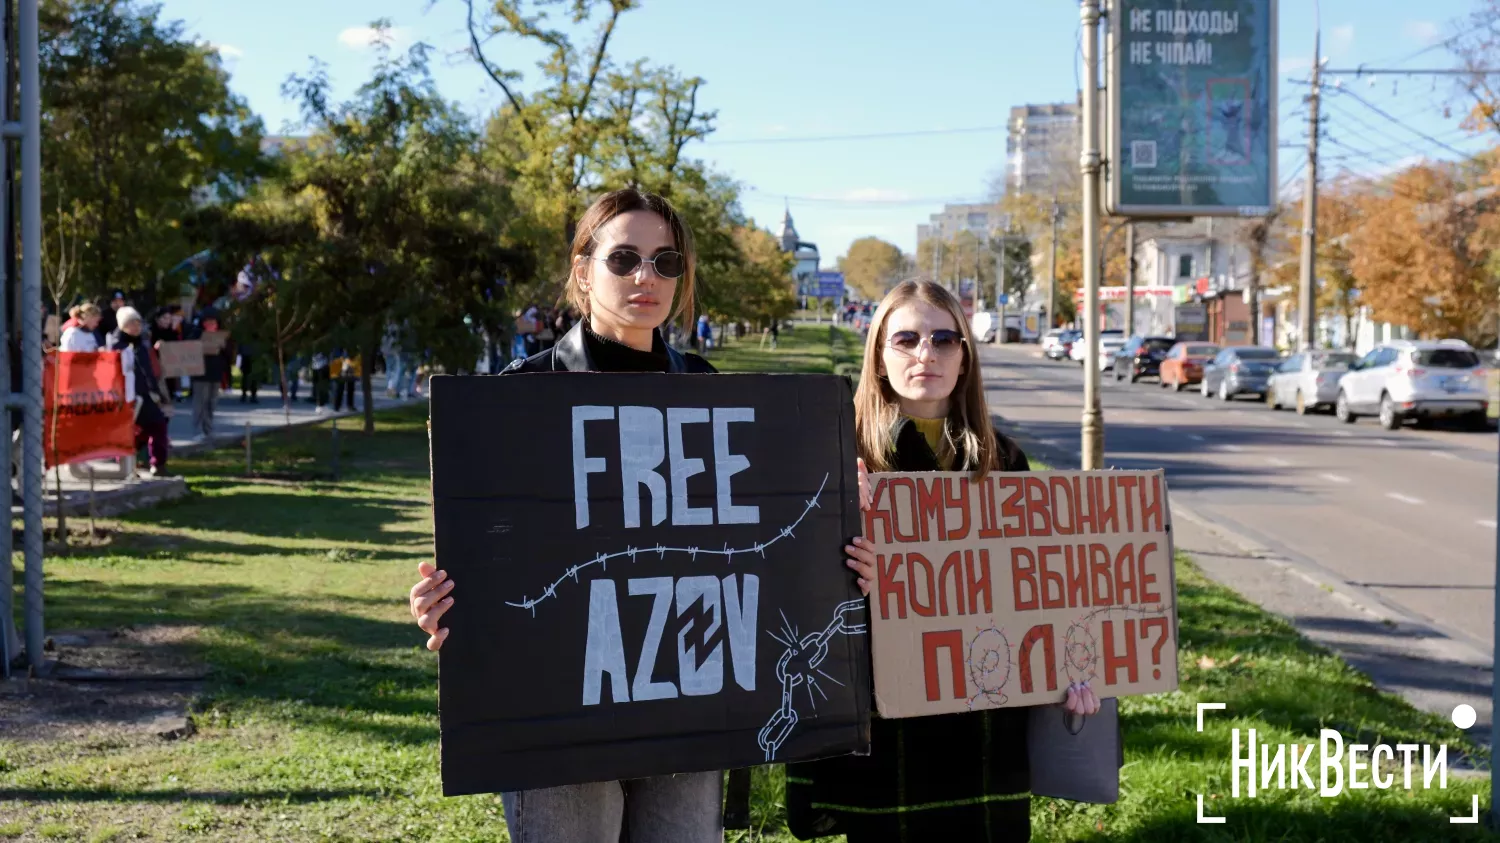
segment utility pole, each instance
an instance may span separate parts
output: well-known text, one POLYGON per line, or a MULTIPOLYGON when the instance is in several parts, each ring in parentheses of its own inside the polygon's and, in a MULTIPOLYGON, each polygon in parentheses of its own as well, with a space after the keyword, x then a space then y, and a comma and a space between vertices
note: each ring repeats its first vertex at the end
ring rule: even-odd
POLYGON ((1319 117, 1321 67, 1320 30, 1315 36, 1315 47, 1311 83, 1307 174, 1305 189, 1301 263, 1300 267, 1301 285, 1299 299, 1299 348, 1304 351, 1313 350, 1315 343, 1315 306, 1316 252, 1317 241, 1316 230, 1317 208, 1318 152, 1320 130, 1319 117))
POLYGON ((1099 398, 1100 376, 1099 250, 1101 153, 1098 145, 1099 49, 1100 0, 1081 0, 1082 52, 1084 75, 1082 82, 1082 120, 1083 140, 1080 166, 1082 178, 1082 264, 1084 290, 1084 338, 1085 345, 1084 402, 1081 430, 1081 469, 1100 471, 1103 467, 1103 421, 1099 398))
POLYGON ((1126 226, 1126 247, 1127 253, 1126 276, 1124 335, 1127 339, 1135 334, 1135 296, 1136 274, 1136 231, 1134 222, 1128 222, 1126 226))
POLYGON ((1055 314, 1056 272, 1058 252, 1058 226, 1061 210, 1059 204, 1054 200, 1051 211, 1051 260, 1050 264, 1047 299, 1044 308, 1044 316, 1045 320, 1044 331, 1054 327, 1055 314))
POLYGON ((1007 251, 1009 240, 1008 232, 1010 227, 1007 224, 1007 234, 1001 238, 1000 244, 999 269, 997 276, 997 282, 996 299, 998 303, 999 321, 999 326, 997 330, 997 343, 1004 344, 1008 342, 1008 329, 1006 323, 1007 304, 1005 289, 1008 267, 1008 256, 1007 251))

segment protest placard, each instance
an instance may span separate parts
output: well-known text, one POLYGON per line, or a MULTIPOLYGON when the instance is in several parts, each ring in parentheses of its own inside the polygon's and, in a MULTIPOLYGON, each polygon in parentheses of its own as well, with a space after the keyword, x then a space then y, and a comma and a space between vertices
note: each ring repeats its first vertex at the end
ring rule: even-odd
POLYGON ((860 531, 851 390, 847 380, 830 376, 560 373, 432 378, 431 453, 437 563, 455 582, 455 602, 442 621, 451 631, 440 652, 439 702, 443 793, 457 795, 732 768, 845 754, 868 749, 870 677, 866 603, 844 564, 843 545, 860 531))
POLYGON ((200 340, 204 355, 213 355, 221 353, 229 341, 229 334, 224 331, 206 331, 201 334, 200 340))
POLYGON ((873 474, 871 509, 865 513, 865 535, 877 548, 878 580, 870 595, 876 707, 882 717, 905 717, 1061 702, 1069 684, 1086 681, 1103 698, 1167 691, 1177 686, 1177 632, 1171 520, 1163 471, 994 473, 980 482, 956 473, 873 474))
POLYGON ((134 407, 125 401, 125 380, 119 351, 95 352, 51 352, 44 357, 43 388, 44 411, 43 426, 43 445, 44 463, 47 468, 78 462, 129 456, 135 454, 134 407))
POLYGON ((158 350, 162 368, 162 378, 202 376, 205 372, 203 344, 200 340, 187 340, 185 341, 163 341, 159 343, 158 350))

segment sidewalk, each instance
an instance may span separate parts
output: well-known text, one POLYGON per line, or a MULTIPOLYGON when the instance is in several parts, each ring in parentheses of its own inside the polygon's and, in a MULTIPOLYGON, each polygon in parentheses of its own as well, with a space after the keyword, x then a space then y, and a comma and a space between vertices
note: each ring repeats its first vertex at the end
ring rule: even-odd
MULTIPOLYGON (((169 426, 171 449, 174 454, 192 453, 210 447, 242 441, 248 422, 253 434, 288 427, 288 415, 283 408, 278 385, 270 384, 262 387, 259 394, 260 403, 241 403, 239 389, 223 390, 216 405, 213 442, 205 442, 193 427, 191 399, 177 402, 169 426)), ((311 400, 311 383, 302 383, 298 393, 298 400, 292 404, 289 415, 291 426, 310 424, 334 418, 363 417, 363 394, 356 386, 356 400, 361 412, 350 412, 347 407, 341 413, 333 413, 331 403, 320 416, 311 400)), ((386 383, 384 373, 372 376, 372 392, 376 409, 380 410, 426 401, 420 394, 415 400, 390 399, 385 396, 386 383)))

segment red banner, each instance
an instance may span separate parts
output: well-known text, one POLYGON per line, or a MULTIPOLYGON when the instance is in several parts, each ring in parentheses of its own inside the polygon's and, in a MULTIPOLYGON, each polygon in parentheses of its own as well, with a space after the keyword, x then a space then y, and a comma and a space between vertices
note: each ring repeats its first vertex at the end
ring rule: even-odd
POLYGON ((119 352, 56 352, 46 355, 44 374, 44 410, 43 429, 45 464, 49 469, 56 465, 126 456, 135 454, 134 407, 125 401, 125 380, 119 352))

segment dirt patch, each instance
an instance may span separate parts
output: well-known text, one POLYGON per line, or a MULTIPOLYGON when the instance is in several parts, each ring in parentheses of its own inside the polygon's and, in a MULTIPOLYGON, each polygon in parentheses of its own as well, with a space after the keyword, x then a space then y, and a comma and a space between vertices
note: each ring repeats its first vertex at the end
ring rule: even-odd
POLYGON ((143 626, 111 630, 72 630, 55 632, 49 640, 48 658, 58 660, 50 676, 42 679, 15 674, 10 682, 0 682, 0 740, 33 741, 80 739, 117 746, 188 737, 194 730, 187 712, 192 701, 201 692, 207 669, 191 657, 191 647, 201 629, 190 626, 143 626))

